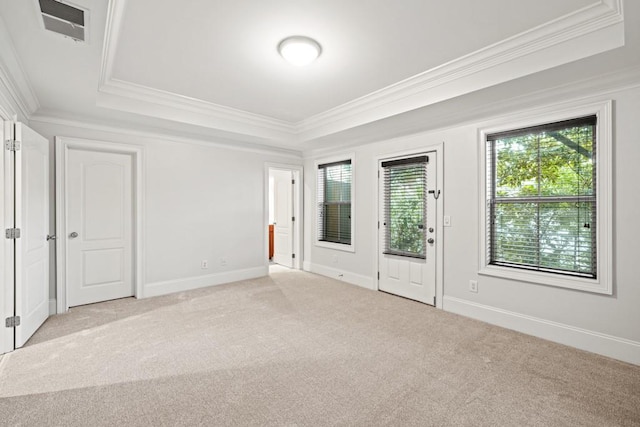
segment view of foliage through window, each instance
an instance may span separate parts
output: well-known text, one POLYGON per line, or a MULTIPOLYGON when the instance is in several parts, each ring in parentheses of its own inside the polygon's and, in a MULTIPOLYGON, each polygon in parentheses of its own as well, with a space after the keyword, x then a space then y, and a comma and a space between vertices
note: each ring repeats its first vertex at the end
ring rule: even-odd
MULTIPOLYGON (((426 201, 425 197, 426 189, 426 161, 418 161, 411 164, 394 164, 390 161, 387 166, 383 163, 384 174, 385 208, 385 222, 386 226, 385 245, 385 253, 391 254, 424 258, 426 254, 425 249, 425 239, 426 201)), ((426 159, 426 156, 417 159, 426 159)))
POLYGON ((539 270, 565 272, 591 277, 596 277, 596 246, 595 117, 587 117, 580 122, 562 123, 490 136, 488 140, 489 170, 488 183, 490 230, 488 250, 492 264, 517 266, 539 270))

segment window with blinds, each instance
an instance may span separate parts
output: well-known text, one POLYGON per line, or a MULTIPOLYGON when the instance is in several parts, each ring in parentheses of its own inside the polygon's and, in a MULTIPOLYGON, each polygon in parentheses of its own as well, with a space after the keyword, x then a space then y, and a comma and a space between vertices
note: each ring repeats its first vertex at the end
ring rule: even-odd
POLYGON ((426 200, 426 189, 427 181, 426 168, 428 160, 427 155, 382 162, 384 174, 384 253, 386 254, 426 259, 426 238, 425 227, 427 211, 426 200))
POLYGON ((545 125, 486 135, 487 167, 487 259, 489 264, 590 278, 597 278, 596 226, 597 222, 596 161, 596 115, 554 123, 545 125))
POLYGON ((351 219, 351 205, 352 167, 351 160, 318 165, 317 182, 318 231, 318 241, 350 245, 352 240, 351 219))

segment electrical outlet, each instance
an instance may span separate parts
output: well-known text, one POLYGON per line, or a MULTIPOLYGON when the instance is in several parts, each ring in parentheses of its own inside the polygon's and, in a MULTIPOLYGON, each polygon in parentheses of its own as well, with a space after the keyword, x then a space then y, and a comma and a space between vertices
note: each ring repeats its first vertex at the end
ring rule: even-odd
POLYGON ((446 227, 450 227, 451 225, 451 217, 447 215, 445 215, 443 221, 443 225, 446 227))
POLYGON ((470 280, 469 283, 469 291, 472 292, 477 293, 478 291, 478 282, 475 280, 470 280))
POLYGON ((227 259, 225 257, 221 257, 223 258, 220 258, 220 265, 222 266, 226 266, 227 264, 227 259))
POLYGON ((201 269, 208 269, 208 261, 206 260, 202 260, 201 263, 201 269))

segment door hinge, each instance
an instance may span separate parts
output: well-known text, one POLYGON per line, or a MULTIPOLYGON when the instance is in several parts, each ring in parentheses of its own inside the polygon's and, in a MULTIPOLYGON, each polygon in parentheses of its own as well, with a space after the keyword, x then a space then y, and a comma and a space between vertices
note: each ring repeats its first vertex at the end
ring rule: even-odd
POLYGON ((433 305, 435 308, 436 304, 436 298, 434 295, 433 300, 433 305))
POLYGON ((9 328, 16 327, 20 325, 20 316, 12 316, 14 317, 10 317, 6 318, 5 323, 6 327, 9 328))
POLYGON ((377 224, 377 228, 380 229, 380 223, 378 220, 377 224))
POLYGON ((295 179, 292 179, 291 183, 292 185, 295 184, 295 179))
POLYGON ((21 144, 20 141, 16 140, 6 140, 5 143, 5 149, 9 151, 19 151, 20 149, 21 144))
POLYGON ((295 259, 295 254, 292 254, 292 259, 295 259))
POLYGON ((7 239, 15 239, 20 238, 20 229, 18 228, 9 228, 8 230, 7 228, 5 234, 7 239))
POLYGON ((296 221, 295 220, 295 217, 292 217, 292 222, 296 221))
POLYGON ((380 272, 377 272, 377 277, 379 281, 380 279, 380 272))

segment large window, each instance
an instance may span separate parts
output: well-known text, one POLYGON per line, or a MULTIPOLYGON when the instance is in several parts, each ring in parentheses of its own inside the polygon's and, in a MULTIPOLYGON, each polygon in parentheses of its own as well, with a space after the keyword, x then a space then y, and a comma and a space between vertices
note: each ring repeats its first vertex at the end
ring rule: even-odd
POLYGON ((345 160, 318 165, 317 175, 318 241, 333 244, 351 246, 352 242, 352 159, 345 160))
POLYGON ((489 264, 494 265, 596 279, 598 274, 597 265, 597 198, 597 116, 588 116, 580 118, 533 127, 490 134, 486 135, 487 173, 487 258, 489 264))

